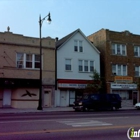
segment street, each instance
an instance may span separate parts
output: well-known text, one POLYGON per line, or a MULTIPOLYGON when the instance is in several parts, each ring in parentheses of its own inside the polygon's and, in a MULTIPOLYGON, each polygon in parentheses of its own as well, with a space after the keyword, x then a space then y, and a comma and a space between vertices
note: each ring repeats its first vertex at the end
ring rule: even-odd
POLYGON ((57 140, 78 140, 76 139, 85 140, 108 140, 106 139, 115 140, 127 140, 127 132, 130 127, 132 127, 136 130, 140 129, 140 120, 139 122, 140 115, 140 111, 138 110, 130 110, 124 111, 126 110, 122 110, 118 111, 114 111, 82 112, 56 112, 34 113, 22 113, 0 114, 0 140, 17 140, 15 139, 22 140, 57 140))

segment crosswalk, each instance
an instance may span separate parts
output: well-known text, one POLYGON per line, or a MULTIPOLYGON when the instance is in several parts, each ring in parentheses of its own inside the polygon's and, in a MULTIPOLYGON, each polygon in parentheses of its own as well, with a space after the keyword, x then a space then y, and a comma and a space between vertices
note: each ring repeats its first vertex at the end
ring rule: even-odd
POLYGON ((59 123, 67 125, 74 127, 83 127, 98 126, 102 126, 113 125, 110 123, 104 122, 96 120, 90 119, 73 119, 69 120, 66 120, 58 121, 59 123))

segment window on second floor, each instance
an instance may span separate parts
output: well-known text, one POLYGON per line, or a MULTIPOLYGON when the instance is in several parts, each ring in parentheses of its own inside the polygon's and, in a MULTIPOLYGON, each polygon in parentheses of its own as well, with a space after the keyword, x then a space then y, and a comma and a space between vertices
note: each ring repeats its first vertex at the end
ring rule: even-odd
POLYGON ((140 66, 135 66, 135 75, 136 77, 140 77, 140 66))
POLYGON ((65 59, 65 70, 67 71, 71 71, 72 69, 71 63, 71 59, 65 59))
POLYGON ((32 54, 26 54, 26 68, 32 68, 33 59, 32 54))
POLYGON ((134 46, 134 56, 139 57, 140 57, 140 46, 134 46))
POLYGON ((15 54, 17 55, 17 61, 16 59, 17 63, 17 68, 23 68, 36 69, 40 68, 40 55, 34 54, 19 53, 15 54))
POLYGON ((115 55, 121 55, 126 56, 126 46, 123 44, 119 44, 113 43, 112 46, 112 54, 115 55))
POLYGON ((79 65, 79 72, 93 72, 94 68, 94 61, 90 60, 80 60, 78 61, 79 65))
POLYGON ((17 53, 17 68, 24 68, 24 53, 17 53))
POLYGON ((112 74, 114 75, 127 76, 127 65, 125 65, 113 64, 112 67, 112 74))
POLYGON ((35 62, 35 68, 40 68, 40 55, 35 55, 37 54, 34 55, 35 59, 34 64, 35 62))
POLYGON ((80 40, 74 40, 74 51, 77 52, 83 52, 83 42, 80 40))

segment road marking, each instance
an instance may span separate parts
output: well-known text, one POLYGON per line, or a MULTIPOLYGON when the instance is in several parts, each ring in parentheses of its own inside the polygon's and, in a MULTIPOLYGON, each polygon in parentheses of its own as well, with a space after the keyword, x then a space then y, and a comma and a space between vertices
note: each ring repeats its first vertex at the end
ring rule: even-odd
POLYGON ((91 131, 95 130, 94 131, 98 130, 111 129, 122 129, 127 128, 127 129, 133 126, 134 127, 140 127, 140 124, 136 125, 134 125, 130 124, 130 125, 113 126, 104 126, 100 127, 102 126, 98 127, 100 126, 96 127, 87 127, 83 128, 81 127, 73 128, 65 129, 67 128, 63 129, 48 130, 43 130, 29 131, 12 132, 8 132, 0 133, 0 136, 15 135, 32 134, 47 133, 49 134, 50 133, 66 132, 81 131, 89 131, 93 130, 91 131))
POLYGON ((60 123, 74 127, 82 127, 95 126, 99 126, 112 125, 111 123, 108 123, 100 121, 89 119, 72 119, 74 120, 69 121, 71 120, 67 121, 63 120, 65 121, 58 121, 56 122, 60 123))

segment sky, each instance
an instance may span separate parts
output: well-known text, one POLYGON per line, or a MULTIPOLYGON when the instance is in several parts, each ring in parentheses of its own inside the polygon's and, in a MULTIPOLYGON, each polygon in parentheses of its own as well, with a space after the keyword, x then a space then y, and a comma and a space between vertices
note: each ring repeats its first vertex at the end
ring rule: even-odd
POLYGON ((0 32, 6 32, 8 25, 10 28, 10 32, 17 34, 21 34, 25 36, 34 37, 39 37, 39 18, 40 14, 43 19, 50 11, 52 21, 50 25, 45 21, 43 22, 42 27, 42 37, 46 37, 50 36, 50 37, 54 38, 58 37, 60 39, 70 33, 79 28, 86 36, 90 35, 95 32, 96 32, 102 28, 120 32, 127 30, 134 34, 140 35, 140 0, 0 0, 0 32))

